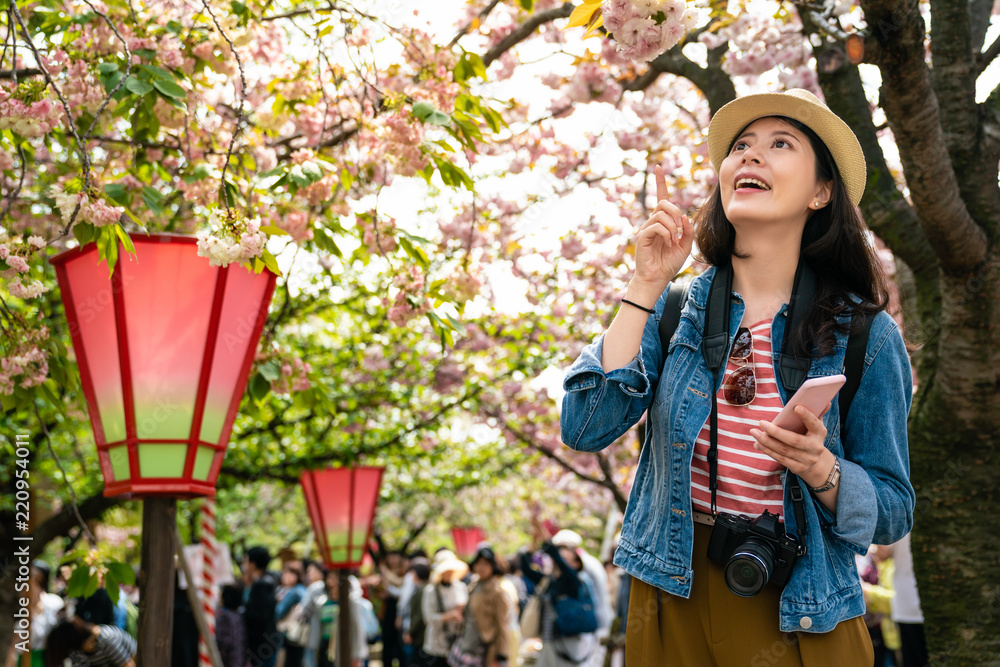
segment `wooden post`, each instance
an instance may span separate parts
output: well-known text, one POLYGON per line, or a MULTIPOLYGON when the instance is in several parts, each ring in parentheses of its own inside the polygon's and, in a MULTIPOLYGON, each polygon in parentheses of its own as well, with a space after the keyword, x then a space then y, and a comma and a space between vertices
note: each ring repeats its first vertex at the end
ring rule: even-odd
POLYGON ((351 629, 350 585, 349 572, 346 568, 338 569, 338 626, 336 630, 338 634, 336 650, 336 667, 351 667, 351 657, 353 653, 351 645, 352 636, 351 629))
POLYGON ((174 607, 176 532, 176 501, 171 498, 150 497, 143 500, 143 524, 139 581, 140 593, 136 663, 137 667, 169 667, 171 663, 171 651, 174 607))

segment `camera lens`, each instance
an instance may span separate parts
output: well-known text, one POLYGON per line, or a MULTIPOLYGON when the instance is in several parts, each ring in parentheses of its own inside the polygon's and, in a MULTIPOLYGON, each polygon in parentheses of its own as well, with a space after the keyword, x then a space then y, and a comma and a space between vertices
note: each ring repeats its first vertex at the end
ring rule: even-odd
POLYGON ((773 562, 774 552, 773 547, 770 543, 749 536, 742 546, 735 551, 727 563, 724 571, 725 581, 730 590, 737 595, 744 597, 752 597, 759 593, 769 580, 773 571, 773 562))

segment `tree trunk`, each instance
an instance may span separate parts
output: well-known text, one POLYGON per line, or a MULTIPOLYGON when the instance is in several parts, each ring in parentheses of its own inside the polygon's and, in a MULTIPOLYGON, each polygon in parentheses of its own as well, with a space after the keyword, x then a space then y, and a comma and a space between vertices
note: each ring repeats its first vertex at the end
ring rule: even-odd
POLYGON ((996 307, 1000 296, 1000 263, 995 255, 984 270, 963 279, 942 279, 941 333, 935 368, 924 368, 923 383, 914 402, 910 423, 911 476, 917 495, 912 546, 931 664, 937 665, 1000 665, 1000 530, 996 530, 1000 504, 996 489, 1000 459, 1000 396, 998 378, 1000 363, 996 332, 1000 321, 996 307))

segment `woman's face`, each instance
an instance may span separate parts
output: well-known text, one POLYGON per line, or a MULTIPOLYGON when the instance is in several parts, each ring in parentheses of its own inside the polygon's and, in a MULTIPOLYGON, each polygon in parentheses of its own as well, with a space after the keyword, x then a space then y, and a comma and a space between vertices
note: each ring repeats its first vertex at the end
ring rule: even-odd
POLYGON ((737 138, 729 154, 722 163, 719 173, 719 184, 723 207, 727 217, 739 233, 750 228, 760 228, 765 225, 780 225, 779 231, 788 230, 788 224, 796 225, 800 231, 811 212, 826 205, 830 200, 832 184, 817 179, 815 153, 807 136, 789 123, 777 118, 769 117, 755 120, 737 138))
POLYGON ((319 581, 323 578, 323 574, 322 569, 318 566, 314 564, 310 564, 307 569, 307 576, 309 583, 319 581))
POLYGON ((298 582, 298 574, 287 568, 282 571, 281 583, 285 586, 290 587, 296 585, 298 582))
POLYGON ((492 565, 484 558, 478 558, 472 565, 473 572, 478 576, 480 580, 484 580, 493 575, 494 571, 492 565))

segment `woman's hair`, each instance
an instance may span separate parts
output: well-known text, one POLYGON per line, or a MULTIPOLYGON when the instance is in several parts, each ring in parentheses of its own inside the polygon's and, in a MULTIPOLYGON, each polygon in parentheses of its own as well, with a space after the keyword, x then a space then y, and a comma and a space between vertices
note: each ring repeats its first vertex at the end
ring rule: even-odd
POLYGON ((91 633, 89 629, 78 625, 69 620, 62 620, 53 628, 47 637, 45 647, 45 667, 62 667, 63 663, 71 652, 82 649, 84 642, 91 633))
MULTIPOLYGON (((838 316, 853 314, 855 309, 870 314, 883 310, 888 302, 888 290, 885 276, 873 246, 866 237, 867 229, 858 209, 852 202, 830 152, 821 139, 807 126, 793 119, 777 116, 807 136, 816 154, 816 171, 818 179, 832 182, 832 197, 827 205, 811 214, 806 222, 801 243, 800 256, 814 271, 817 281, 815 298, 808 308, 798 330, 792 332, 790 352, 798 357, 825 356, 832 351, 837 331, 846 332, 851 327, 838 323, 838 316), (857 305, 851 295, 862 299, 857 305)), ((723 210, 720 188, 717 184, 712 196, 697 212, 695 220, 697 246, 702 259, 715 267, 729 264, 733 256, 741 257, 735 246, 736 232, 723 210)))
POLYGON ((237 611, 242 603, 243 586, 235 583, 223 585, 221 589, 221 600, 223 608, 233 611, 237 611))
POLYGON ((303 574, 303 570, 301 566, 295 565, 290 563, 286 563, 283 568, 283 573, 286 572, 293 574, 295 577, 295 585, 303 584, 304 575, 303 574))

